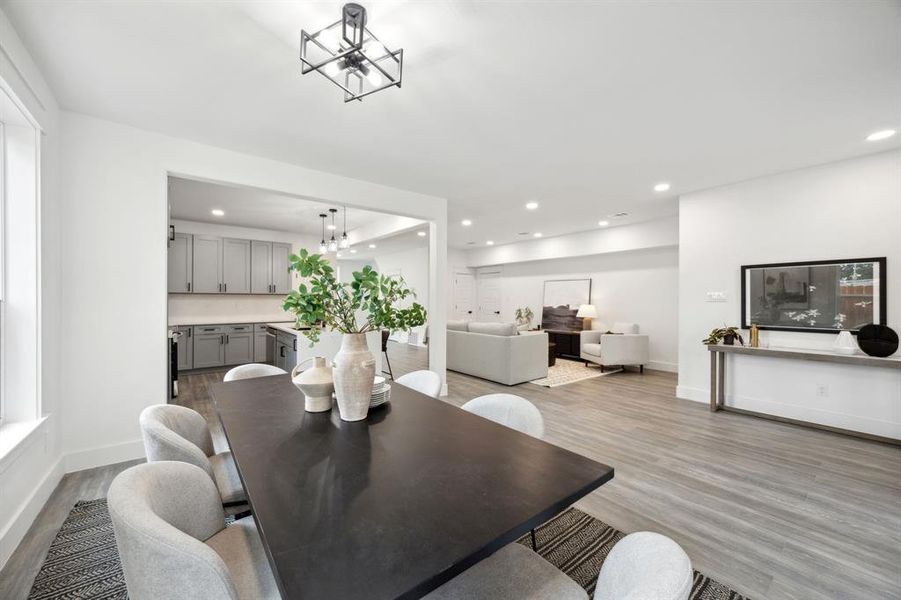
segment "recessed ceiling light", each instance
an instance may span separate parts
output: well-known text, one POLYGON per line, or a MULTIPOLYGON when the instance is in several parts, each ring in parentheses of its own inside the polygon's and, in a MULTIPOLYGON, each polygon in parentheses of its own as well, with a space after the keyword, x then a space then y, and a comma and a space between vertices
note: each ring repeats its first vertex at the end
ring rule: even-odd
POLYGON ((531 202, 526 203, 525 207, 529 210, 533 210, 537 209, 539 205, 538 202, 533 201, 531 202))
POLYGON ((886 139, 891 137, 896 134, 896 130, 892 129, 883 130, 877 131, 867 136, 866 141, 878 141, 886 139))
POLYGON ((369 244, 367 248, 374 249, 377 247, 376 244, 369 244))
POLYGON ((469 219, 464 219, 461 221, 461 225, 465 227, 471 226, 472 225, 472 221, 469 219))
POLYGON ((495 245, 493 240, 488 240, 487 242, 486 240, 486 245, 491 246, 495 245))
POLYGON ((357 250, 352 248, 351 250, 350 248, 350 253, 353 254, 357 253, 357 250))
POLYGON ((609 225, 609 221, 605 220, 602 220, 598 222, 598 226, 603 227, 605 227, 609 225))
POLYGON ((220 209, 211 209, 211 214, 218 217, 221 217, 225 215, 224 211, 220 209))
POLYGON ((542 237, 542 233, 540 232, 535 232, 533 235, 533 237, 537 238, 541 238, 542 237))
POLYGON ((426 232, 424 231, 418 231, 417 234, 420 237, 424 237, 426 236, 426 232))
POLYGON ((670 187, 670 183, 666 182, 661 182, 656 184, 653 188, 655 192, 664 192, 669 190, 671 186, 670 187))

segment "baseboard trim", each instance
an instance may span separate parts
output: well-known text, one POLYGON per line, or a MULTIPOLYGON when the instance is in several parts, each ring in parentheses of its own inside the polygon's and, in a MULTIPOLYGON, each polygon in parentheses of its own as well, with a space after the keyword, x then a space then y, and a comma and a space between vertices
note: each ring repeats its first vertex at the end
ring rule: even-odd
POLYGON ((709 389, 698 388, 680 385, 677 385, 676 392, 677 398, 694 401, 696 402, 709 403, 709 399, 710 393, 709 389))
POLYGON ((50 468, 29 496, 19 507, 7 526, 0 534, 0 570, 4 567, 15 550, 24 538, 37 516, 43 508, 60 482, 64 474, 63 463, 63 457, 59 457, 50 468))
POLYGON ((645 366, 645 368, 653 370, 669 372, 674 373, 678 373, 678 364, 669 362, 657 361, 649 361, 645 366))
POLYGON ((142 440, 137 440, 69 453, 65 457, 65 472, 68 473, 133 460, 144 458, 145 454, 142 440))

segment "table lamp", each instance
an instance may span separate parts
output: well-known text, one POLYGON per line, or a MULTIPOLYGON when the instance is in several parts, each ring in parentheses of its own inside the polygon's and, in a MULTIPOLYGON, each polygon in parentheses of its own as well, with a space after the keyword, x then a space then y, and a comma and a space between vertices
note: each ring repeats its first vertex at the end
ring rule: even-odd
POLYGON ((598 316, 596 306, 589 304, 580 305, 576 316, 583 319, 583 330, 590 330, 591 326, 592 318, 596 318, 598 316))

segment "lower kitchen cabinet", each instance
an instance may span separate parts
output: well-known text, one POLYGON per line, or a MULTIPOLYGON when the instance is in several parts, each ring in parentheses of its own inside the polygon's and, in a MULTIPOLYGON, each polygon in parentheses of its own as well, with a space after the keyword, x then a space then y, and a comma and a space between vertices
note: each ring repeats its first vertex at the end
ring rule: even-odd
POLYGON ((275 356, 282 354, 282 359, 296 361, 296 346, 288 342, 280 353, 274 337, 268 334, 265 324, 202 325, 172 327, 183 334, 178 341, 178 371, 229 366, 252 363, 275 363, 275 356), (293 359, 288 358, 293 352, 293 359))
POLYGON ((226 327, 225 344, 225 364, 229 365, 244 364, 254 362, 254 334, 252 325, 246 325, 232 325, 226 327))
POLYGON ((265 331, 261 332, 254 332, 254 347, 253 362, 258 363, 267 363, 269 359, 267 353, 267 347, 268 337, 265 331))
POLYGON ((225 336, 221 326, 194 326, 193 331, 193 368, 197 369, 222 366, 226 365, 225 336))
POLYGON ((190 326, 182 326, 178 327, 173 327, 172 330, 181 334, 177 340, 177 367, 179 371, 185 371, 193 368, 193 328, 190 326))

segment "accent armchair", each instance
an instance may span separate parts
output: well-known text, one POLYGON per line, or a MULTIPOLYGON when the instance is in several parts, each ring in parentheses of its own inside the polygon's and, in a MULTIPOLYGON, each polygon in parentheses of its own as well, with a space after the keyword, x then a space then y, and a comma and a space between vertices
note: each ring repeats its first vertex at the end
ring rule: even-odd
POLYGON ((641 373, 644 365, 649 362, 649 336, 638 333, 638 325, 634 323, 617 322, 611 329, 603 324, 596 324, 596 329, 580 332, 580 356, 587 364, 590 362, 600 365, 602 372, 605 366, 638 366, 641 373))

